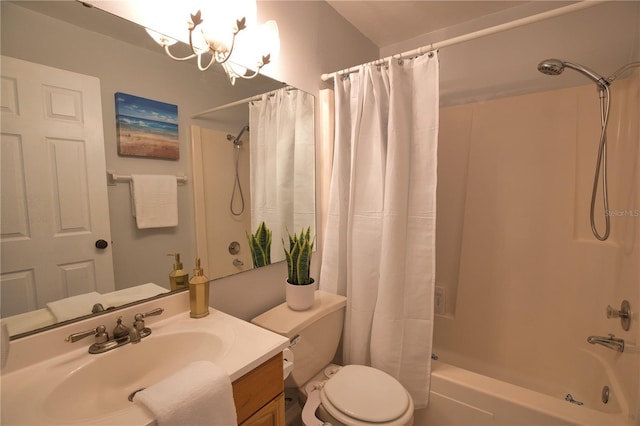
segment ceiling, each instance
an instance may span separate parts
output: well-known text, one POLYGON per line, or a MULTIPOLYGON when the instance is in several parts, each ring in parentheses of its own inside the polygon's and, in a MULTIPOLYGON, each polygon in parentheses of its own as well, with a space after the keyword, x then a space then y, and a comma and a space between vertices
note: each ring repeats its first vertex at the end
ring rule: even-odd
POLYGON ((423 34, 462 24, 471 21, 511 8, 524 5, 532 2, 523 0, 515 1, 399 1, 357 1, 327 0, 328 4, 332 7, 363 34, 378 46, 383 47, 411 39, 423 34))
MULTIPOLYGON (((566 73, 553 79, 536 71, 538 62, 546 58, 558 58, 582 64, 607 77, 625 63, 640 60, 640 1, 615 1, 593 2, 592 7, 534 24, 444 48, 440 52, 441 105, 452 105, 590 83, 580 73, 566 73)), ((486 1, 482 0, 420 1, 358 1, 326 0, 328 4, 380 48, 379 57, 385 57, 458 36, 571 4, 575 1, 486 1)), ((80 8, 76 2, 20 1, 21 5, 32 8, 71 22, 80 8)), ((157 50, 155 43, 143 33, 128 34, 125 27, 105 18, 94 22, 80 22, 96 31, 114 34, 116 38, 141 37, 140 44, 157 50)), ((354 63, 345 66, 359 65, 354 63)))
MULTIPOLYGON (((623 64, 640 59, 640 1, 614 1, 592 2, 586 8, 509 30, 451 45, 439 50, 440 104, 446 106, 487 100, 495 98, 590 84, 580 73, 570 72, 554 78, 544 75, 537 71, 537 64, 545 58, 557 58, 581 64, 605 76, 609 76, 623 64)), ((383 58, 432 44, 576 3, 575 1, 465 1, 461 0, 441 1, 356 1, 326 0, 329 5, 380 48, 379 57, 383 58)))

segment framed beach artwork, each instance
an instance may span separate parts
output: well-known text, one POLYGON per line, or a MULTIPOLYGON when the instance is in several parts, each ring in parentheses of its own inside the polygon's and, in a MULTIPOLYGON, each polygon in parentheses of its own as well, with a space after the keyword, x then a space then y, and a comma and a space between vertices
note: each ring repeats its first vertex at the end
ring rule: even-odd
POLYGON ((118 92, 115 95, 116 119, 118 143, 118 154, 124 156, 136 156, 175 160, 179 159, 178 116, 178 106, 118 92))

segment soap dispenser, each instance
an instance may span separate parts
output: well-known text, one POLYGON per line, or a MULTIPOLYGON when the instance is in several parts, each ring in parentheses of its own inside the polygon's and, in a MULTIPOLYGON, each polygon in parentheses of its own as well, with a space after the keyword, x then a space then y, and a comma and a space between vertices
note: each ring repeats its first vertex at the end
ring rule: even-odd
POLYGON ((173 266, 173 270, 169 273, 170 283, 170 287, 171 291, 187 288, 189 281, 189 276, 187 271, 183 269, 183 265, 180 259, 180 253, 173 253, 166 256, 174 256, 175 262, 173 266))
POLYGON ((210 313, 208 308, 209 300, 209 279, 204 274, 200 264, 200 260, 198 257, 195 263, 196 267, 193 271, 193 276, 189 281, 190 303, 190 316, 193 318, 201 318, 206 316, 210 313))

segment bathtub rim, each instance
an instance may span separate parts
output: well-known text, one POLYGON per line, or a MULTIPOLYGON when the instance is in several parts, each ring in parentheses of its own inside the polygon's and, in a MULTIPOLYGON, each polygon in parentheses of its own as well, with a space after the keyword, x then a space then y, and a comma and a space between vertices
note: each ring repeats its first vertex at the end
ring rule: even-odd
MULTIPOLYGON (((438 393, 451 396, 437 388, 441 386, 450 389, 451 385, 461 387, 462 391, 479 393, 530 410, 545 414, 559 419, 570 424, 585 425, 609 425, 632 426, 636 424, 623 400, 620 401, 620 413, 606 413, 587 407, 575 405, 549 395, 496 379, 447 363, 441 359, 432 362, 431 381, 431 390, 438 393)), ((486 410, 485 406, 478 409, 486 410)), ((470 403, 461 399, 466 403, 470 403)))

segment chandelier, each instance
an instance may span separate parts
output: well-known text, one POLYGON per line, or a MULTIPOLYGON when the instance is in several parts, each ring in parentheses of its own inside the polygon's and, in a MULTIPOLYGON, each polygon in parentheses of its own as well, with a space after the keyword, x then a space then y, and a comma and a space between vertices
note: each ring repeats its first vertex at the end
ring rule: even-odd
POLYGON ((262 68, 278 57, 280 44, 277 24, 272 20, 256 27, 256 0, 243 0, 213 1, 209 0, 196 11, 190 15, 190 19, 181 31, 188 31, 188 49, 191 51, 184 56, 175 55, 171 50, 178 40, 150 29, 146 28, 147 33, 162 47, 170 58, 177 61, 186 61, 195 58, 199 70, 206 71, 215 63, 221 64, 233 86, 238 78, 249 79, 256 77, 262 68))

